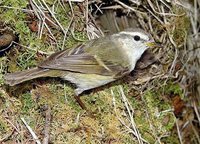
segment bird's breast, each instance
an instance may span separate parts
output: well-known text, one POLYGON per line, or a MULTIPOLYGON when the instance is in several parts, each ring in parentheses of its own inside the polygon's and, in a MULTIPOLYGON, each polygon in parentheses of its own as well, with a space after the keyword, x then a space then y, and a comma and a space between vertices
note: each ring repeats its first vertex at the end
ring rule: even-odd
POLYGON ((125 58, 126 56, 126 61, 127 59, 129 65, 130 71, 134 70, 136 63, 137 62, 139 58, 138 59, 138 55, 137 53, 133 47, 135 47, 135 45, 129 40, 131 39, 126 39, 122 40, 122 47, 124 55, 125 58))

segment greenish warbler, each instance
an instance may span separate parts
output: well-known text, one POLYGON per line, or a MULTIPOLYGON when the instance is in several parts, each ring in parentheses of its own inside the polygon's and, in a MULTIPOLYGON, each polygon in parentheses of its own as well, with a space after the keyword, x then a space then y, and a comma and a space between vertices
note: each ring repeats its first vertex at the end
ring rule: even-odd
POLYGON ((155 43, 151 36, 143 30, 139 29, 128 29, 115 34, 109 36, 103 37, 89 41, 83 44, 71 49, 67 49, 54 53, 39 65, 35 68, 30 69, 5 75, 5 82, 12 86, 23 82, 29 80, 41 77, 59 77, 72 83, 76 84, 77 88, 75 91, 76 95, 80 94, 84 91, 98 87, 119 79, 133 71, 137 62, 145 51, 150 47, 154 47, 155 43))

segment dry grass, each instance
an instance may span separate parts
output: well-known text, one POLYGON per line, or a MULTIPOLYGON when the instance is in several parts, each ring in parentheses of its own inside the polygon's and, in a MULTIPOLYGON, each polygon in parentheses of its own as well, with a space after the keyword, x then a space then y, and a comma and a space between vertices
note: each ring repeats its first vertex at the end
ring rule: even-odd
MULTIPOLYGON (((9 0, 4 2, 0 2, 0 17, 4 24, 1 29, 1 33, 7 29, 11 30, 19 35, 20 41, 14 45, 13 49, 0 58, 0 110, 1 114, 0 119, 0 143, 7 143, 105 143, 200 143, 199 132, 200 116, 199 111, 200 101, 199 97, 200 89, 199 83, 200 77, 199 69, 200 57, 199 19, 200 15, 200 3, 196 0, 192 2, 186 0, 169 2, 163 0, 157 1, 146 0, 142 2, 138 0, 130 0, 128 4, 118 0, 109 2, 100 0, 86 1, 77 0, 65 1, 56 1, 32 0, 28 1, 24 0, 17 1, 13 0, 9 0), (58 79, 42 79, 34 80, 15 87, 4 86, 3 75, 8 72, 12 72, 33 67, 52 53, 56 51, 74 46, 87 40, 97 38, 107 34, 101 17, 99 16, 111 10, 114 15, 113 19, 108 20, 112 26, 112 21, 117 21, 117 31, 123 29, 118 22, 122 20, 127 23, 131 21, 135 27, 139 27, 150 33, 156 41, 162 44, 163 49, 154 49, 152 52, 159 62, 152 65, 143 70, 138 70, 133 73, 133 77, 129 76, 122 80, 106 86, 99 90, 94 90, 82 97, 87 107, 92 113, 92 115, 79 107, 73 97, 73 86, 58 79)), ((129 27, 133 27, 130 23, 129 27)))

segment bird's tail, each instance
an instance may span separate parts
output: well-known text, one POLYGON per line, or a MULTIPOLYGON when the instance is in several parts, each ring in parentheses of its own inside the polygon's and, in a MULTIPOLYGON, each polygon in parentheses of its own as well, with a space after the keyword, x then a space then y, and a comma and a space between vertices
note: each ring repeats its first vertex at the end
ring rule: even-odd
POLYGON ((53 76, 50 74, 52 74, 52 70, 39 68, 31 68, 33 69, 26 70, 19 72, 12 73, 5 75, 4 80, 5 78, 5 83, 11 85, 9 86, 13 86, 26 81, 37 78, 42 77, 49 77, 53 76))

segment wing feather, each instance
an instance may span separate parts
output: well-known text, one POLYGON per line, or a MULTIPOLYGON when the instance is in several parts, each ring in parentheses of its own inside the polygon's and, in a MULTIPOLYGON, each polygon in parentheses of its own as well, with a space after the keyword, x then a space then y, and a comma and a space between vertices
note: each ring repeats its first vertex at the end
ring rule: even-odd
MULTIPOLYGON (((87 52, 87 48, 86 45, 79 45, 78 47, 68 50, 69 49, 65 50, 55 53, 48 58, 42 63, 38 66, 41 68, 44 68, 60 70, 72 71, 74 72, 90 74, 97 74, 107 76, 114 76, 116 75, 117 77, 122 76, 128 72, 129 70, 127 65, 121 65, 118 63, 113 63, 113 61, 108 59, 107 60, 103 60, 100 56, 93 54, 87 52)), ((119 59, 120 61, 120 56, 119 59)))

